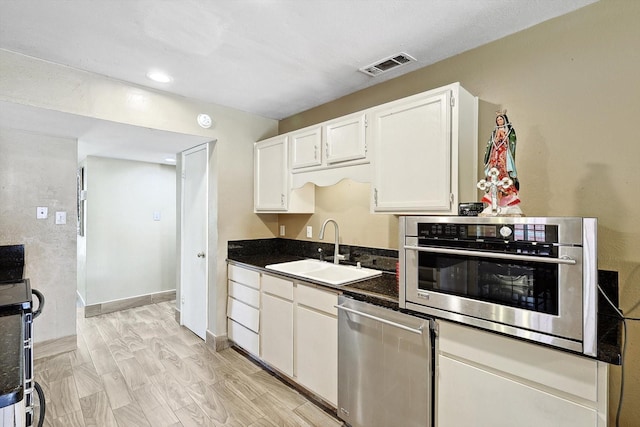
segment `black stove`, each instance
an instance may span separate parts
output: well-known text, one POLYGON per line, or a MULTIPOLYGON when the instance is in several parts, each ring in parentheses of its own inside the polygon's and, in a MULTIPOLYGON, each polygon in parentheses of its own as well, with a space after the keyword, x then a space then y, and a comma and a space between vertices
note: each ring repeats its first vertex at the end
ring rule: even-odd
POLYGON ((26 310, 32 310, 32 293, 29 281, 28 279, 21 279, 20 281, 0 282, 0 311, 13 310, 11 309, 26 310))
POLYGON ((36 290, 31 288, 29 279, 23 278, 24 266, 24 245, 12 245, 10 246, 0 246, 0 323, 3 332, 0 336, 0 391, 0 409, 10 405, 21 404, 25 414, 18 414, 14 411, 15 421, 27 427, 33 426, 34 420, 34 392, 38 394, 41 406, 40 417, 38 425, 41 426, 44 420, 45 399, 41 387, 34 381, 33 360, 33 320, 39 316, 44 306, 44 296, 36 290), (37 300, 37 310, 33 306, 33 294, 37 300))

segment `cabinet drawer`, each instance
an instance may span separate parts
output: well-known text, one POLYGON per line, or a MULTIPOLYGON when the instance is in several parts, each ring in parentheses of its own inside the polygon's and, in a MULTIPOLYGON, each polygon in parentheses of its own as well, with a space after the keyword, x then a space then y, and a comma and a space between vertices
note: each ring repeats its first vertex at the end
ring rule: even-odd
POLYGON ((298 285, 297 292, 297 300, 298 304, 303 305, 334 316, 337 316, 337 310, 335 306, 338 302, 338 295, 333 292, 323 290, 309 286, 303 285, 298 285))
POLYGON ((259 332, 259 310, 233 298, 229 297, 228 299, 227 312, 227 316, 242 325, 255 332, 259 332))
POLYGON ((232 280, 236 282, 256 289, 260 289, 260 274, 259 272, 232 265, 228 265, 228 279, 232 280))
POLYGON ((256 308, 260 308, 260 294, 259 290, 255 289, 233 281, 229 280, 228 283, 228 294, 232 297, 237 300, 245 303, 256 308))
POLYGON ((228 319, 228 338, 239 346, 256 356, 259 356, 259 335, 230 319, 228 319))
POLYGON ((439 320, 439 353, 465 359, 476 365, 482 365, 528 381, 559 390, 594 402, 598 400, 598 368, 597 361, 541 346, 439 320))
POLYGON ((293 299, 293 282, 291 281, 267 275, 263 275, 262 280, 262 288, 263 292, 276 296, 292 301, 293 299))

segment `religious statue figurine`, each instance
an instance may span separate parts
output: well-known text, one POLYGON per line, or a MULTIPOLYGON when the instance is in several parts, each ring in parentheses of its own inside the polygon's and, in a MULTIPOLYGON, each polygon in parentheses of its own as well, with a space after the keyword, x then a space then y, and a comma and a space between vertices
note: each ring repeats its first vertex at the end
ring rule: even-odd
POLYGON ((496 125, 487 144, 484 159, 484 172, 485 178, 479 181, 477 185, 485 194, 481 201, 488 205, 480 215, 485 216, 495 216, 499 215, 510 216, 523 216, 520 209, 519 184, 515 162, 515 154, 517 138, 515 130, 509 121, 505 111, 498 111, 495 120, 496 125))

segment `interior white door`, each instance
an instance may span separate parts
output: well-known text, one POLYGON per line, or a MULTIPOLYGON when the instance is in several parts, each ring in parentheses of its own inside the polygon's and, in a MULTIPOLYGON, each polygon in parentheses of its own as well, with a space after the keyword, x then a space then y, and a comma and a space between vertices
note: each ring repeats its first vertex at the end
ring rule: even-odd
POLYGON ((181 324, 188 328, 201 338, 205 339, 207 324, 207 273, 208 265, 207 256, 208 252, 207 247, 208 189, 208 144, 204 144, 182 153, 182 178, 181 231, 181 324))

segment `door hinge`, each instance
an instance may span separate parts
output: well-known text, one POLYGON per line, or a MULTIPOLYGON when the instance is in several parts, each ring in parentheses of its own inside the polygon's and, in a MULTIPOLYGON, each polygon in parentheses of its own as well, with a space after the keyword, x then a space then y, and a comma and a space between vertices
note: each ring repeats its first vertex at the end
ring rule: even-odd
POLYGON ((452 193, 450 193, 450 204, 453 204, 455 199, 455 195, 452 193))
POLYGON ((186 171, 183 170, 181 173, 181 175, 182 179, 186 179, 186 171))
POLYGON ((450 105, 451 107, 455 107, 455 97, 452 96, 450 99, 450 105))

